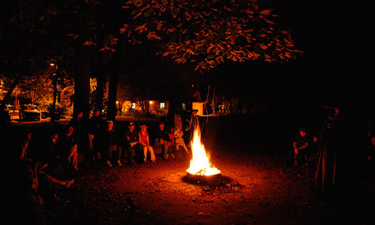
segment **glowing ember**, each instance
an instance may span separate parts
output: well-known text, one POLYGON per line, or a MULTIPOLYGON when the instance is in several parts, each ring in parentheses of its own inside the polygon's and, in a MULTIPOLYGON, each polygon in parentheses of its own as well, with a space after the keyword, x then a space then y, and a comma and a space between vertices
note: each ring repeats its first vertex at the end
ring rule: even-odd
POLYGON ((194 131, 193 139, 191 143, 192 149, 192 158, 190 162, 190 166, 186 171, 191 174, 196 175, 203 175, 207 176, 219 174, 222 172, 216 168, 217 167, 212 166, 205 150, 203 143, 201 143, 201 134, 200 130, 199 125, 197 125, 194 131))

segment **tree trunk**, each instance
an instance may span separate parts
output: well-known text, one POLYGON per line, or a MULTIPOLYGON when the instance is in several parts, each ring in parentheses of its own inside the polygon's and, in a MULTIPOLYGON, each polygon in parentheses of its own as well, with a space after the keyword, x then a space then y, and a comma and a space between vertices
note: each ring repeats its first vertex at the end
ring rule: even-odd
POLYGON ((105 74, 103 71, 103 74, 99 74, 97 78, 97 94, 96 99, 97 97, 97 103, 96 108, 98 108, 102 113, 103 108, 104 94, 104 90, 106 86, 106 83, 105 74))
POLYGON ((86 41, 90 40, 91 34, 91 26, 93 19, 93 6, 91 1, 86 1, 88 2, 83 2, 86 12, 82 12, 82 23, 81 28, 82 32, 80 37, 82 42, 81 42, 79 47, 78 63, 78 67, 77 72, 75 75, 75 84, 74 107, 74 115, 79 111, 83 111, 84 115, 84 118, 88 119, 89 113, 90 84, 91 65, 92 59, 92 53, 93 47, 90 45, 83 45, 86 41))
POLYGON ((107 72, 105 68, 106 68, 107 65, 103 65, 105 64, 100 59, 99 64, 100 64, 95 70, 96 75, 95 76, 97 79, 96 95, 95 98, 96 99, 95 106, 101 113, 103 109, 104 94, 104 90, 106 86, 106 76, 107 72))
POLYGON ((50 117, 51 115, 51 123, 54 123, 56 118, 55 119, 56 103, 57 87, 59 73, 60 70, 58 66, 59 66, 57 63, 57 70, 55 74, 53 76, 53 100, 51 112, 50 117))
POLYGON ((81 46, 79 58, 78 73, 76 73, 75 79, 75 83, 74 106, 74 114, 75 114, 79 111, 83 111, 85 119, 86 118, 88 118, 89 109, 90 87, 91 60, 91 47, 89 46, 81 46))
POLYGON ((119 70, 118 66, 120 66, 116 63, 114 63, 113 67, 112 65, 113 70, 110 73, 109 87, 108 94, 108 102, 107 115, 107 119, 112 120, 114 121, 116 116, 116 100, 117 90, 118 80, 119 70))
POLYGON ((117 89, 119 74, 123 74, 123 67, 125 59, 125 49, 123 45, 122 39, 120 39, 119 42, 118 47, 118 51, 115 52, 113 57, 110 75, 109 87, 108 98, 108 102, 107 119, 114 120, 116 116, 117 112, 116 102, 117 94, 117 89))

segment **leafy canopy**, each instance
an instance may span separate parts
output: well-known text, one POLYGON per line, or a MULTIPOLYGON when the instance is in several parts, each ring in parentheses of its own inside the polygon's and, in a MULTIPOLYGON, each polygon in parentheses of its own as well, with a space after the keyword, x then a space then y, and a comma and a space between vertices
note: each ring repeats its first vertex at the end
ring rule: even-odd
POLYGON ((171 56, 177 63, 196 62, 195 70, 206 71, 228 60, 243 62, 247 60, 260 60, 270 62, 283 62, 296 59, 303 52, 296 49, 290 31, 280 29, 275 21, 278 16, 272 13, 273 9, 261 9, 258 2, 254 0, 176 0, 172 1, 166 0, 128 0, 123 8, 131 11, 132 20, 121 28, 120 32, 127 37, 128 41, 132 43, 140 42, 138 36, 148 37, 146 39, 159 41, 162 47, 161 54, 165 56, 171 56))

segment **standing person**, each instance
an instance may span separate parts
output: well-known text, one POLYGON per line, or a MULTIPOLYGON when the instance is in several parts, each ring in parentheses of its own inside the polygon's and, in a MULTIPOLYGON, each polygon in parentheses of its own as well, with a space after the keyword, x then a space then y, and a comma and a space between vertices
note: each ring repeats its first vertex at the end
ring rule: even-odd
MULTIPOLYGON (((137 149, 136 146, 139 142, 139 138, 138 133, 135 129, 135 125, 134 122, 130 122, 128 126, 128 128, 125 132, 125 143, 124 148, 128 149, 127 150, 127 160, 129 165, 133 165, 134 164, 133 162, 132 155, 133 149, 134 151, 137 149)), ((135 156, 139 156, 139 152, 135 152, 135 156)))
POLYGON ((326 120, 323 125, 321 133, 321 138, 319 146, 318 144, 317 162, 315 178, 318 187, 322 192, 324 197, 330 197, 333 192, 335 184, 336 168, 337 163, 338 139, 337 124, 339 117, 340 108, 336 108, 324 106, 328 111, 326 116, 326 120))
POLYGON ((339 201, 345 199, 350 193, 353 181, 359 172, 358 170, 362 165, 361 154, 353 154, 353 149, 359 149, 358 145, 359 141, 362 137, 359 137, 360 132, 354 117, 346 112, 341 108, 335 107, 328 107, 324 106, 324 108, 328 109, 327 118, 322 128, 321 138, 318 147, 317 162, 315 178, 317 183, 317 186, 321 192, 323 198, 328 201, 333 200, 333 201, 338 200, 339 201))
POLYGON ((162 151, 163 159, 166 160, 168 159, 168 143, 171 141, 168 135, 168 132, 165 126, 164 122, 160 122, 156 134, 156 138, 154 142, 154 145, 163 147, 162 148, 162 151))
POLYGON ((122 166, 121 161, 121 149, 119 145, 118 144, 118 137, 116 131, 115 133, 114 125, 113 121, 109 120, 107 120, 105 130, 102 132, 100 141, 101 141, 103 145, 102 148, 103 152, 106 156, 106 163, 108 167, 112 167, 113 153, 117 153, 117 162, 118 166, 122 166))
POLYGON ((140 126, 139 139, 139 144, 140 142, 142 149, 143 147, 144 159, 145 164, 147 160, 147 153, 149 150, 150 154, 150 157, 152 162, 155 162, 156 160, 154 152, 152 147, 149 142, 149 135, 147 131, 147 129, 148 127, 144 124, 140 126))
POLYGON ((298 166, 299 165, 303 162, 307 163, 308 161, 308 152, 309 143, 308 138, 306 134, 306 130, 304 128, 300 128, 298 133, 295 137, 294 142, 293 140, 294 158, 294 166, 298 166))

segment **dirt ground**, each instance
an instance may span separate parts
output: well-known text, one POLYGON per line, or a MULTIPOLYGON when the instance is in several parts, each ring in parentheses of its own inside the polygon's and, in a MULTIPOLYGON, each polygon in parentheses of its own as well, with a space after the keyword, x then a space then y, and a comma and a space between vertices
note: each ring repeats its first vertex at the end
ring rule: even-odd
POLYGON ((81 203, 84 209, 87 222, 95 224, 316 224, 316 214, 317 202, 312 191, 309 172, 295 172, 285 169, 282 162, 278 159, 267 156, 253 156, 219 151, 212 160, 216 167, 222 171, 223 181, 216 185, 189 183, 186 179, 186 170, 189 164, 189 159, 178 152, 176 158, 164 162, 159 156, 156 163, 149 163, 141 165, 93 169, 82 171, 77 178, 76 189, 77 194, 72 203, 76 204, 81 203))
MULTIPOLYGON (((115 166, 111 168, 104 166, 94 167, 82 166, 80 171, 76 174, 75 183, 71 189, 62 191, 61 198, 65 201, 64 208, 79 217, 80 224, 202 224, 266 224, 375 224, 373 213, 375 197, 375 179, 371 178, 358 182, 352 193, 341 196, 341 201, 335 204, 328 203, 319 199, 314 184, 314 172, 305 168, 289 168, 285 166, 285 154, 280 154, 281 150, 285 145, 277 141, 269 142, 263 133, 255 132, 235 138, 232 131, 222 131, 233 124, 242 124, 230 122, 212 125, 213 129, 207 129, 208 133, 206 149, 212 154, 211 161, 223 173, 219 183, 214 185, 190 183, 186 178, 186 170, 189 166, 190 157, 184 157, 181 151, 176 153, 176 158, 165 161, 158 155, 155 163, 115 166)), ((44 134, 51 127, 37 126, 34 130, 44 134)), ((156 124, 147 124, 153 129, 156 124)))

